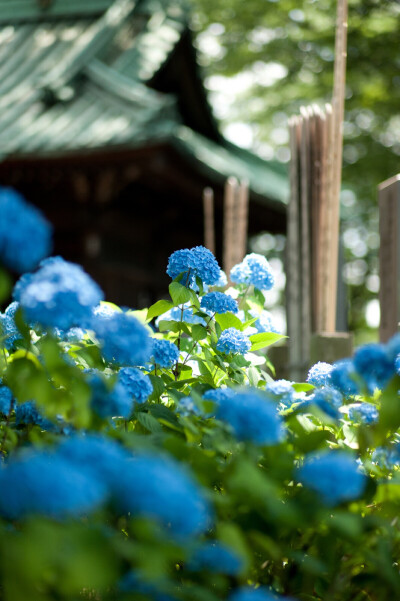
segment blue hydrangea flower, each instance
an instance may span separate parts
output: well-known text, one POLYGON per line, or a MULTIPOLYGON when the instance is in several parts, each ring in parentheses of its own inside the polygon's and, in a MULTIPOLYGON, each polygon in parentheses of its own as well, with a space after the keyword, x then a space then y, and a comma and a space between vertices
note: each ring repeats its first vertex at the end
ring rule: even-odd
POLYGON ((202 411, 196 404, 191 396, 185 396, 180 399, 177 406, 177 410, 180 415, 185 416, 197 415, 198 416, 202 415, 202 411))
POLYGON ((62 341, 72 343, 80 342, 84 339, 85 335, 85 331, 81 328, 77 327, 73 327, 66 331, 60 330, 58 327, 53 330, 55 336, 62 341))
POLYGON ((356 458, 342 451, 334 451, 328 450, 315 455, 311 455, 306 458, 303 464, 298 470, 298 476, 301 483, 320 494, 327 505, 336 505, 344 501, 348 501, 356 499, 362 495, 366 485, 366 478, 364 474, 360 473, 356 458))
POLYGON ((214 286, 219 287, 223 287, 227 286, 228 283, 226 274, 221 268, 220 273, 218 280, 215 282, 214 286))
POLYGON ((228 312, 237 313, 238 311, 238 306, 237 301, 227 294, 220 292, 211 292, 202 297, 200 306, 202 310, 208 311, 212 313, 216 313, 220 314, 228 312))
POLYGON ((395 370, 397 375, 400 375, 400 354, 396 357, 395 362, 395 370))
POLYGON ((343 359, 334 363, 332 369, 330 376, 332 387, 337 388, 346 398, 352 396, 359 394, 359 387, 357 381, 357 376, 352 359, 343 359))
POLYGON ((356 403, 348 406, 349 412, 348 410, 349 419, 357 423, 372 424, 377 422, 379 418, 379 414, 378 410, 376 406, 370 403, 366 402, 356 403))
POLYGON ((92 328, 101 344, 104 358, 108 361, 122 365, 131 366, 144 365, 150 357, 152 345, 148 330, 133 316, 127 313, 115 311, 111 314, 106 316, 94 315, 92 321, 92 328))
POLYGON ((356 372, 361 375, 367 386, 368 391, 372 394, 375 388, 382 389, 386 386, 394 374, 394 366, 388 355, 384 346, 380 344, 371 343, 363 346, 357 349, 354 354, 353 362, 356 372))
POLYGON ((239 392, 230 397, 221 398, 217 406, 217 418, 228 423, 231 427, 237 439, 243 441, 250 441, 256 444, 263 445, 273 445, 278 443, 282 440, 284 432, 282 418, 276 413, 276 406, 269 400, 265 397, 261 396, 257 391, 250 390, 239 392))
POLYGON ((200 324, 205 326, 206 322, 203 317, 194 314, 189 302, 179 306, 174 307, 157 318, 155 322, 156 327, 160 327, 159 326, 160 321, 181 321, 192 324, 200 324), (183 312, 181 311, 183 306, 183 312))
POLYGON ((93 309, 103 297, 103 293, 98 286, 83 270, 79 265, 67 262, 60 257, 53 257, 42 262, 39 270, 27 278, 21 279, 19 284, 14 290, 14 296, 20 303, 28 322, 33 324, 37 323, 45 327, 56 328, 67 330, 75 326, 84 327, 89 322, 93 309))
POLYGON ((60 519, 68 517, 78 517, 96 509, 104 500, 106 496, 106 487, 82 466, 76 466, 54 453, 30 450, 19 458, 11 460, 0 472, 0 487, 2 491, 0 498, 0 514, 11 519, 19 519, 34 514, 38 514, 53 518, 60 519))
POLYGON ((3 415, 8 415, 14 403, 12 391, 6 386, 1 383, 2 382, 0 379, 0 413, 5 414, 3 415))
POLYGON ((393 364, 396 358, 400 353, 400 333, 396 333, 395 335, 391 337, 387 343, 385 345, 386 352, 389 359, 393 364))
POLYGON ((307 378, 307 382, 317 387, 320 386, 331 386, 331 374, 333 367, 331 364, 324 362, 318 362, 309 369, 307 378))
POLYGON ((228 598, 228 601, 296 601, 292 598, 279 596, 265 587, 261 586, 256 589, 248 587, 242 587, 233 592, 228 598))
POLYGON ((205 392, 203 396, 204 400, 210 400, 216 403, 220 403, 223 400, 228 400, 234 396, 235 396, 236 392, 233 388, 222 387, 217 389, 211 389, 205 392))
POLYGON ((182 282, 185 286, 188 274, 189 276, 188 284, 195 280, 195 277, 199 277, 205 284, 211 285, 216 284, 220 277, 220 268, 214 256, 209 250, 202 246, 198 246, 191 249, 184 249, 173 252, 169 259, 167 269, 167 274, 173 279, 177 278, 180 274, 183 274, 182 282))
POLYGON ((314 405, 331 417, 335 419, 339 416, 338 411, 343 404, 343 397, 339 390, 332 387, 327 386, 315 390, 306 400, 303 406, 314 405))
POLYGON ((121 368, 118 373, 118 380, 131 396, 133 396, 135 401, 140 404, 144 403, 153 392, 153 387, 149 376, 143 373, 138 368, 121 368))
POLYGON ((128 512, 133 516, 143 516, 154 519, 168 529, 173 537, 184 538, 199 534, 210 528, 211 516, 210 506, 200 487, 182 465, 170 458, 148 454, 141 454, 134 458, 126 467, 123 478, 116 482, 114 493, 117 506, 124 512, 128 512))
POLYGON ((53 431, 58 429, 55 424, 41 414, 36 405, 34 401, 29 401, 22 403, 17 403, 15 407, 15 419, 16 425, 35 425, 39 426, 42 430, 53 431))
POLYGON ((133 408, 133 400, 127 389, 118 381, 112 386, 107 382, 97 373, 91 373, 88 379, 92 394, 91 401, 91 407, 96 414, 102 418, 113 417, 120 417, 127 418, 131 415, 133 408))
POLYGON ((268 383, 265 390, 269 398, 275 401, 280 403, 284 408, 288 408, 296 401, 295 391, 292 386, 293 382, 282 379, 272 382, 268 383))
POLYGON ((120 478, 126 466, 126 462, 132 458, 132 454, 116 441, 105 435, 94 433, 88 433, 86 434, 74 434, 64 439, 57 448, 57 454, 77 466, 84 465, 86 469, 90 469, 95 475, 96 479, 103 481, 108 487, 112 487, 115 480, 120 478))
POLYGON ((19 273, 23 273, 35 269, 39 262, 50 253, 52 244, 52 227, 37 208, 27 203, 19 193, 10 188, 0 187, 0 259, 5 266, 19 273))
POLYGON ((371 461, 381 467, 390 470, 394 468, 400 466, 400 443, 396 442, 398 443, 391 444, 387 447, 377 447, 372 453, 371 457, 371 461))
POLYGON ((177 346, 173 343, 167 340, 152 339, 152 357, 155 363, 160 366, 165 368, 169 368, 176 363, 179 359, 179 350, 177 346))
POLYGON ((124 575, 118 584, 118 590, 124 593, 136 593, 145 596, 153 601, 177 601, 176 599, 165 593, 161 592, 163 583, 158 581, 154 582, 154 578, 150 581, 146 580, 139 574, 132 570, 124 575))
POLYGON ((241 263, 234 266, 231 271, 230 274, 231 281, 238 284, 252 285, 261 290, 268 290, 272 288, 274 284, 274 277, 270 266, 267 260, 264 256, 255 253, 251 253, 245 257, 241 263))
POLYGON ((244 354, 243 355, 249 351, 251 347, 251 343, 249 339, 245 334, 233 327, 224 330, 221 334, 216 346, 217 350, 225 354, 236 353, 244 354))
POLYGON ((243 562, 239 555, 227 546, 217 541, 208 541, 200 547, 198 547, 189 561, 188 566, 191 571, 208 571, 214 573, 219 573, 226 574, 230 576, 237 576, 243 568, 243 562))
POLYGON ((15 347, 15 342, 23 338, 16 325, 15 320, 15 314, 19 307, 19 303, 14 301, 6 309, 4 315, 0 315, 0 320, 2 335, 5 338, 3 344, 9 351, 15 347))
POLYGON ((258 317, 257 321, 256 321, 251 325, 258 331, 256 332, 261 333, 270 332, 280 334, 281 332, 275 323, 273 317, 270 312, 264 310, 259 314, 253 310, 248 311, 252 317, 258 317))

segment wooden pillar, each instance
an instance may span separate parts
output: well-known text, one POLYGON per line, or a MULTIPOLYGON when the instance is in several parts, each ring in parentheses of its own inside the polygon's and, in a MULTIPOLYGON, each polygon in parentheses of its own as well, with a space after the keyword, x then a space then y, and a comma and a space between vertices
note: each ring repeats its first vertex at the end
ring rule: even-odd
POLYGON ((381 342, 385 342, 398 331, 400 315, 400 173, 380 184, 378 188, 380 245, 379 259, 380 267, 380 290, 379 295, 381 319, 379 333, 381 342))

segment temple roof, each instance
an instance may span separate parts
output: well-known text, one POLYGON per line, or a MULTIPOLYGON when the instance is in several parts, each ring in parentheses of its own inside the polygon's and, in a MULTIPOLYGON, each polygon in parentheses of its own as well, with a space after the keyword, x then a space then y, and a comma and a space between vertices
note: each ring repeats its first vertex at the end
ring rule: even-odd
POLYGON ((267 162, 223 139, 210 110, 196 61, 185 6, 179 0, 0 0, 0 162, 19 159, 50 158, 144 147, 166 142, 214 182, 232 175, 247 179, 253 192, 275 205, 286 201, 288 194, 288 179, 284 168, 276 162, 267 162))

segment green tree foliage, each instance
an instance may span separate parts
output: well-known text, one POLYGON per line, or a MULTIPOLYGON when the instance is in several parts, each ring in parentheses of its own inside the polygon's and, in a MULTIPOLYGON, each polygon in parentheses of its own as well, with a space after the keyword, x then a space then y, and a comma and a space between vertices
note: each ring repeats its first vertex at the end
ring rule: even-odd
MULTIPOLYGON (((254 134, 253 148, 267 155, 273 151, 276 157, 288 161, 286 126, 288 117, 298 112, 301 105, 315 102, 322 106, 332 95, 336 4, 333 0, 306 0, 301 3, 291 0, 193 0, 195 8, 194 24, 202 63, 211 89, 215 88, 216 76, 227 76, 226 86, 239 78, 239 90, 229 102, 229 107, 221 106, 217 116, 222 117, 222 123, 243 122, 251 126, 254 134)), ((378 267, 377 260, 378 239, 377 184, 399 171, 400 140, 400 80, 398 42, 400 23, 400 4, 392 0, 349 0, 348 55, 344 133, 343 189, 352 191, 343 194, 342 211, 343 229, 348 231, 345 237, 346 257, 345 279, 350 286, 351 312, 350 328, 357 329, 365 324, 362 308, 368 300, 376 296, 378 267)))

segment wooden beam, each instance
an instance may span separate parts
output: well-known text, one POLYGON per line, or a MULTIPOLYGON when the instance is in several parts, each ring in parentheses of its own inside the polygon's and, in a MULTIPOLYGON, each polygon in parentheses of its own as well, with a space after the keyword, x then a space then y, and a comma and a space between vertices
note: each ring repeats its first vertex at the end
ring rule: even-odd
POLYGON ((203 202, 204 224, 204 244, 215 256, 215 237, 214 214, 214 191, 208 187, 203 190, 203 202))
POLYGON ((380 267, 380 288, 379 295, 381 319, 379 332, 381 342, 385 342, 398 331, 398 327, 400 315, 400 173, 380 184, 378 188, 380 241, 379 261, 380 267))

